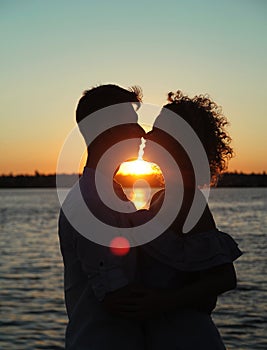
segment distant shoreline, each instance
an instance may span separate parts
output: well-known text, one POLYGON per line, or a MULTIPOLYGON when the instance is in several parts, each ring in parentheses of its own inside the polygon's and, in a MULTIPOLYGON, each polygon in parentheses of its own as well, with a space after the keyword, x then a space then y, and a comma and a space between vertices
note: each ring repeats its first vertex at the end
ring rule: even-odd
MULTIPOLYGON (((0 175, 0 188, 56 188, 56 175, 54 174, 46 175, 36 172, 35 175, 19 175, 13 176, 12 174, 8 175, 0 175)), ((222 175, 216 186, 220 188, 225 187, 267 187, 267 173, 258 174, 230 173, 230 172, 222 175)), ((77 180, 77 174, 58 174, 58 178, 63 186, 59 187, 72 187, 77 180)), ((124 187, 132 187, 135 181, 139 178, 135 176, 121 176, 116 176, 116 180, 124 187)), ((157 175, 142 175, 141 178, 147 181, 151 187, 163 187, 161 180, 157 175)))

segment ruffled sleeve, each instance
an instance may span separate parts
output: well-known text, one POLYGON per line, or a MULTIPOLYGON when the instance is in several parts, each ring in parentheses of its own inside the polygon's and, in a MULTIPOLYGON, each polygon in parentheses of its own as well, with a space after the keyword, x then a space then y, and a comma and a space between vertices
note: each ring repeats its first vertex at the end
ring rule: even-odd
POLYGON ((242 255, 242 253, 234 239, 228 234, 215 229, 209 231, 191 234, 178 235, 171 230, 167 230, 166 232, 156 239, 143 246, 144 251, 151 256, 162 263, 170 266, 178 270, 185 271, 198 271, 207 269, 227 263, 231 263, 242 255))

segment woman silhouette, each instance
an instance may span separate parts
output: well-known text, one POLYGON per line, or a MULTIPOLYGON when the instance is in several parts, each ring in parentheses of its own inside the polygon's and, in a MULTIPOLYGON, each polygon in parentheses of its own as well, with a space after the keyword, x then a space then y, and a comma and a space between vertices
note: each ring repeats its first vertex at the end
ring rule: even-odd
MULTIPOLYGON (((231 140, 224 128, 227 123, 226 119, 222 114, 220 108, 206 96, 201 95, 190 98, 179 91, 168 95, 169 103, 165 105, 155 122, 152 131, 147 135, 147 139, 157 143, 170 153, 178 165, 183 179, 184 194, 180 211, 171 226, 161 235, 156 239, 144 245, 139 247, 139 256, 140 286, 131 288, 127 293, 120 295, 120 300, 114 300, 113 309, 120 316, 143 321, 144 333, 146 341, 146 348, 155 350, 168 349, 194 350, 198 349, 209 350, 221 350, 225 348, 219 333, 211 318, 211 312, 215 308, 218 295, 236 287, 236 277, 233 261, 242 254, 234 240, 229 235, 218 230, 205 198, 199 188, 207 184, 195 182, 197 178, 191 160, 179 142, 157 126, 161 125, 172 110, 172 118, 181 118, 188 123, 201 142, 206 153, 210 170, 210 182, 214 184, 220 173, 226 169, 228 160, 232 157, 233 152, 229 144, 231 140), (183 234, 183 227, 189 212, 197 190, 200 198, 199 206, 204 209, 199 213, 199 218, 188 233, 183 234)), ((163 203, 165 192, 161 191, 153 197, 149 212, 157 212, 163 203)), ((145 150, 145 159, 157 163, 157 155, 154 150, 151 142, 145 150)), ((172 170, 163 168, 163 173, 172 170)))

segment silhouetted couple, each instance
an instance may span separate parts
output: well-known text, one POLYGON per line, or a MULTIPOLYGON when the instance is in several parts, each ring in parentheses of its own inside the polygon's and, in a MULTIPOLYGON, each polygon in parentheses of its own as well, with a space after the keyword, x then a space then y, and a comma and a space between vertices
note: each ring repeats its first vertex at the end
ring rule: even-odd
POLYGON ((211 318, 211 313, 215 307, 218 295, 236 287, 236 278, 233 261, 241 255, 236 243, 229 235, 218 230, 208 206, 199 188, 208 183, 198 183, 195 166, 183 143, 187 142, 194 157, 194 147, 199 147, 198 141, 205 152, 210 174, 209 182, 215 182, 216 178, 226 167, 226 161, 233 155, 229 143, 230 139, 224 128, 226 121, 215 104, 207 96, 186 97, 180 91, 168 94, 168 101, 155 121, 152 131, 146 135, 137 122, 138 118, 136 111, 141 103, 141 90, 136 88, 127 90, 115 85, 104 85, 86 91, 78 103, 76 114, 76 120, 87 144, 88 156, 84 171, 79 181, 69 193, 61 209, 59 221, 59 235, 64 264, 64 278, 65 300, 69 320, 66 332, 66 349, 83 350, 127 349, 132 350, 153 349, 210 350, 225 349, 218 331, 211 318), (128 201, 120 185, 105 176, 105 168, 115 169, 117 160, 125 161, 137 156, 141 137, 148 139, 145 154, 146 160, 156 163, 158 158, 162 159, 163 172, 174 185, 173 190, 161 191, 154 196, 149 210, 136 211, 132 203, 128 201), (167 211, 171 212, 177 201, 180 208, 171 223, 164 223, 139 235, 132 227, 141 228, 159 215, 162 207, 168 203, 167 211), (180 118, 195 133, 197 140, 192 139, 178 142, 184 135, 169 134, 160 127, 174 120, 180 118), (187 234, 182 232, 196 198, 196 192, 198 196, 197 208, 201 208, 198 218, 187 234), (109 246, 118 236, 130 244, 130 250, 124 255, 114 254, 109 246), (177 173, 164 156, 157 153, 156 143, 171 155, 178 167, 177 173), (116 206, 107 205, 101 195, 106 196, 116 206), (100 167, 101 159, 110 151, 110 156, 100 167), (115 148, 118 144, 127 140, 125 147, 115 148), (153 234, 162 228, 161 234, 153 234), (178 188, 182 182, 183 192, 178 188))

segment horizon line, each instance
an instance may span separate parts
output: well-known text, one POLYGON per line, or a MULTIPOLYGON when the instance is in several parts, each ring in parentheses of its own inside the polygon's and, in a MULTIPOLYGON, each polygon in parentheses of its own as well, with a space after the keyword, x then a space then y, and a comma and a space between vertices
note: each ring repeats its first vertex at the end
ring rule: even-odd
MULTIPOLYGON (((13 174, 13 172, 0 174, 0 177, 10 177, 25 176, 29 176, 33 177, 38 176, 55 176, 66 175, 70 176, 77 175, 82 175, 82 171, 81 173, 74 172, 70 173, 65 172, 61 173, 55 173, 57 172, 51 173, 42 173, 35 169, 34 173, 19 173, 13 174)), ((233 170, 235 171, 226 171, 220 174, 221 175, 228 174, 247 175, 267 175, 267 171, 265 170, 260 171, 262 172, 253 172, 255 171, 248 172, 233 170)), ((117 175, 124 176, 131 176, 148 175, 154 175, 153 173, 149 174, 140 174, 138 175, 134 174, 130 174, 124 175, 121 173, 117 175)))

